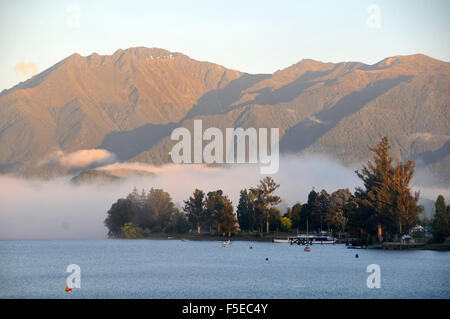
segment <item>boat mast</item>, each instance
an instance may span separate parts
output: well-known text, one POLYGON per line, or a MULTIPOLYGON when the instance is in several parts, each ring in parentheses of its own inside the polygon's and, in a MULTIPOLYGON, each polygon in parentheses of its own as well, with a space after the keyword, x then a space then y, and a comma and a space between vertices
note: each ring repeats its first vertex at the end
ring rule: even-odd
POLYGON ((307 220, 307 236, 308 234, 308 218, 307 220))

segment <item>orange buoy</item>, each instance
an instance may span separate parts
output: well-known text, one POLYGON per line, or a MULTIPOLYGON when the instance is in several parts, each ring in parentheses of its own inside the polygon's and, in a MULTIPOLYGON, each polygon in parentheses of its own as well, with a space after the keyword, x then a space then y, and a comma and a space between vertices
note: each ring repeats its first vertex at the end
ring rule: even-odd
POLYGON ((72 288, 67 286, 66 285, 65 291, 67 292, 72 291, 72 288))

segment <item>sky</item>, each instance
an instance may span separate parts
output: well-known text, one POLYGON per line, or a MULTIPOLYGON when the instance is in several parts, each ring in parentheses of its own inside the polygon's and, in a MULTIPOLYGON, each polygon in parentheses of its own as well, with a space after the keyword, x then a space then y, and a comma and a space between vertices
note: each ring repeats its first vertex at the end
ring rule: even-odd
POLYGON ((72 0, 50 1, 0 0, 0 91, 11 87, 50 67, 73 53, 88 55, 94 52, 101 54, 111 54, 117 50, 138 46, 163 48, 175 52, 181 52, 196 60, 209 61, 248 73, 272 73, 307 58, 328 62, 357 61, 373 64, 389 56, 422 53, 441 60, 450 61, 449 27, 450 0, 369 0, 283 1, 245 0, 207 1, 199 0, 181 1, 177 0, 165 1, 80 1, 72 0))

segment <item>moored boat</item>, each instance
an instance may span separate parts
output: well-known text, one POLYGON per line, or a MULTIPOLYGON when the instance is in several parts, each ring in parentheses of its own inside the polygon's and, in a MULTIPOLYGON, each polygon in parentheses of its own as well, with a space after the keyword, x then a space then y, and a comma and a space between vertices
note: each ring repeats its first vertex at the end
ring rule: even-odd
POLYGON ((229 247, 229 246, 231 243, 231 241, 229 240, 222 242, 222 247, 229 247))
POLYGON ((289 239, 273 239, 273 243, 288 243, 290 242, 289 239))

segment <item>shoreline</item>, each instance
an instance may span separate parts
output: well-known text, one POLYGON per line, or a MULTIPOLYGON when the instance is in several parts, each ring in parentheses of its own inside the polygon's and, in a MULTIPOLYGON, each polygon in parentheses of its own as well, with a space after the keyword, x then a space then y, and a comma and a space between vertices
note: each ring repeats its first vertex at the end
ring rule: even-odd
MULTIPOLYGON (((273 242, 273 239, 285 239, 288 235, 287 234, 279 235, 270 234, 265 236, 255 235, 242 235, 227 237, 229 236, 224 236, 200 234, 152 234, 152 235, 139 239, 142 240, 181 240, 185 239, 189 241, 224 241, 228 240, 235 241, 243 241, 266 242, 273 242)), ((422 250, 445 251, 450 251, 450 243, 443 243, 435 244, 437 243, 430 244, 418 245, 414 247, 410 247, 401 249, 389 249, 383 248, 382 242, 377 244, 369 245, 361 249, 373 249, 396 250, 422 250)), ((336 242, 335 245, 340 245, 345 244, 344 242, 336 242)), ((112 239, 124 239, 122 238, 109 238, 112 239)))
POLYGON ((283 237, 281 236, 273 236, 263 237, 247 235, 241 236, 235 236, 227 237, 229 236, 209 235, 195 235, 189 234, 185 235, 181 234, 154 234, 140 239, 146 240, 144 239, 151 240, 181 240, 183 239, 195 241, 224 241, 228 240, 235 241, 249 241, 268 242, 272 242, 274 238, 283 237))
MULTIPOLYGON (((228 236, 209 235, 203 234, 200 235, 196 234, 172 234, 160 233, 141 238, 115 238, 111 237, 97 238, 35 238, 37 239, 29 238, 2 238, 0 241, 27 241, 42 240, 46 241, 59 240, 182 240, 184 239, 188 241, 217 241, 217 242, 229 240, 233 241, 262 242, 273 242, 273 239, 286 239, 287 234, 280 235, 270 234, 265 236, 255 235, 247 235, 249 234, 228 237, 228 236)), ((443 243, 428 243, 411 247, 399 249, 391 249, 383 248, 382 242, 365 246, 364 248, 356 248, 359 249, 384 250, 397 250, 401 251, 410 250, 419 250, 442 251, 450 251, 450 242, 445 242, 443 243)), ((334 245, 342 245, 346 243, 343 241, 337 241, 334 245)))

